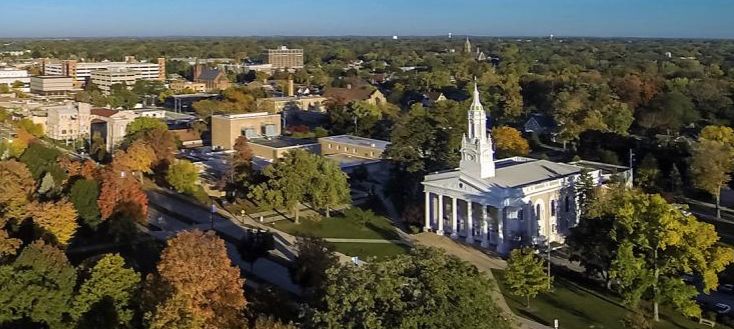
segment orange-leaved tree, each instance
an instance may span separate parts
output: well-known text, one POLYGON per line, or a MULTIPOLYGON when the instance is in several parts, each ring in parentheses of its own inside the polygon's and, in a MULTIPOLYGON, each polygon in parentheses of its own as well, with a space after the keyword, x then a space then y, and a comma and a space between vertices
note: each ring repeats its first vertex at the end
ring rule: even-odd
POLYGON ((210 231, 206 233, 198 230, 181 232, 169 240, 157 266, 157 274, 148 277, 149 288, 146 293, 151 301, 149 315, 151 328, 164 328, 182 325, 194 325, 205 328, 224 328, 237 327, 243 323, 242 312, 246 305, 243 288, 244 279, 240 278, 240 270, 231 263, 223 240, 210 231))

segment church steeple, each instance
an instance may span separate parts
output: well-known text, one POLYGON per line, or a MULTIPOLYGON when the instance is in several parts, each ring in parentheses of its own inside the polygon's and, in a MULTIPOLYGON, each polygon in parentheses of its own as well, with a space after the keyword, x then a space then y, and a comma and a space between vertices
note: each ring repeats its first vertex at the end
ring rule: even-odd
POLYGON ((471 43, 468 36, 467 36, 465 41, 464 48, 464 52, 468 54, 471 54, 472 52, 472 48, 471 43))
POLYGON ((478 178, 485 178, 494 177, 495 171, 491 137, 487 132, 487 122, 486 113, 480 100, 480 96, 476 82, 475 82, 473 94, 473 100, 468 112, 468 129, 462 140, 462 146, 461 150, 462 156, 460 163, 460 170, 469 175, 478 178))

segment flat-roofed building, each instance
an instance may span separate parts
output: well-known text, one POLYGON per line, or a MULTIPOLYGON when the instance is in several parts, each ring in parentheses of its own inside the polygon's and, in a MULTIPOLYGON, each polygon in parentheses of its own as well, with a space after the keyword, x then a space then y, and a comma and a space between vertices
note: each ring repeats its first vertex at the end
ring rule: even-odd
POLYGON ((390 143, 386 141, 350 135, 338 135, 318 138, 318 141, 321 146, 321 154, 327 156, 337 154, 342 154, 374 160, 382 158, 382 154, 390 143))
POLYGON ((268 49, 266 55, 267 59, 267 63, 272 65, 273 68, 280 69, 286 69, 290 68, 294 69, 303 68, 304 66, 304 60, 303 49, 290 49, 285 46, 281 46, 276 49, 268 49))
POLYGON ((207 91, 207 87, 205 83, 201 82, 194 82, 183 80, 175 80, 170 83, 170 89, 175 92, 183 92, 188 91, 196 93, 202 93, 207 91))
POLYGON ((28 72, 29 71, 12 68, 0 68, 0 84, 5 84, 9 87, 13 87, 13 85, 19 83, 23 85, 17 89, 24 92, 30 92, 30 76, 28 72))
POLYGON ((211 132, 212 136, 212 147, 216 149, 232 149, 238 136, 245 136, 249 139, 265 137, 274 137, 281 134, 281 116, 278 114, 271 114, 267 112, 255 112, 257 113, 230 114, 216 115, 212 116, 211 132))
POLYGON ((137 80, 141 79, 141 76, 138 72, 126 69, 113 69, 111 70, 99 70, 91 72, 91 82, 95 85, 105 94, 109 94, 113 85, 120 84, 127 86, 128 89, 132 87, 137 80))
POLYGON ((55 75, 70 76, 74 79, 75 87, 79 87, 85 85, 91 78, 92 72, 100 70, 127 70, 136 72, 140 75, 139 79, 150 80, 158 80, 162 81, 166 79, 165 62, 165 58, 158 58, 156 63, 140 62, 127 55, 125 62, 113 62, 109 61, 97 62, 80 62, 76 60, 66 60, 58 61, 44 60, 42 64, 44 75, 55 75))
POLYGON ((306 139, 283 136, 276 136, 274 137, 250 139, 248 144, 254 156, 265 160, 269 162, 272 162, 285 156, 286 153, 298 149, 302 149, 315 154, 319 154, 320 146, 316 139, 306 138, 306 139))
POLYGON ((91 105, 86 103, 70 103, 65 105, 49 107, 45 108, 47 115, 45 126, 45 134, 50 138, 56 140, 75 140, 89 137, 91 116, 91 105))
POLYGON ((74 90, 74 85, 73 78, 69 76, 52 76, 47 75, 43 76, 32 76, 30 79, 30 92, 38 95, 47 96, 63 96, 74 90))
POLYGON ((324 105, 327 99, 321 96, 289 96, 284 97, 276 97, 262 98, 257 100, 258 109, 267 111, 271 113, 278 113, 287 110, 300 110, 307 111, 326 112, 325 105, 324 105))

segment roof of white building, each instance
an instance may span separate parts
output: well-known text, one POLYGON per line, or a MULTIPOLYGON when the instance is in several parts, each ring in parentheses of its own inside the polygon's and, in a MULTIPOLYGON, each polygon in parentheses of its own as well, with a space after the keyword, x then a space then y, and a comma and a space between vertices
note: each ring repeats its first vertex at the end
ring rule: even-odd
POLYGON ((463 178, 470 179, 488 187, 511 188, 516 188, 540 183, 553 180, 580 173, 584 168, 570 164, 520 157, 515 157, 495 161, 495 165, 496 171, 493 177, 482 179, 462 175, 459 169, 430 174, 426 176, 425 181, 428 182, 436 180, 440 180, 461 175, 463 178))

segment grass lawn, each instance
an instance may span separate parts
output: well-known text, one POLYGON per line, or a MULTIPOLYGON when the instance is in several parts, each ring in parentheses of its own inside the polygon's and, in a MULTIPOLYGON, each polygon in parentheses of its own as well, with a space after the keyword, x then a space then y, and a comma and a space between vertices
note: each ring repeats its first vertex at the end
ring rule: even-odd
POLYGON ((350 210, 345 211, 345 214, 316 220, 305 218, 301 218, 300 225, 288 220, 283 220, 270 224, 277 229, 295 235, 309 235, 326 238, 378 239, 393 240, 400 239, 392 225, 388 219, 365 211, 367 218, 363 224, 355 218, 355 212, 360 212, 360 210, 352 211, 350 210))
MULTIPOLYGON (((525 299, 509 293, 503 281, 504 272, 499 270, 492 270, 509 305, 516 314, 552 327, 554 319, 558 319, 561 328, 622 328, 621 320, 626 314, 627 310, 619 304, 619 299, 599 290, 592 289, 587 286, 573 282, 561 276, 554 276, 554 290, 550 293, 540 295, 531 301, 531 307, 529 311, 525 306, 525 299)), ((689 329, 709 328, 685 318, 672 311, 666 311, 663 307, 665 314, 661 314, 661 322, 655 324, 654 328, 665 329, 689 329)), ((728 328, 718 323, 716 328, 728 328)))
POLYGON ((330 243, 334 246, 335 250, 349 256, 357 256, 362 260, 366 260, 371 257, 375 257, 379 259, 406 253, 409 249, 409 247, 401 244, 387 243, 343 243, 330 243))

